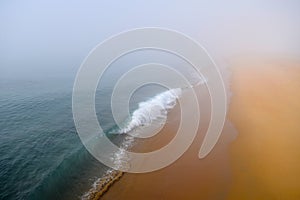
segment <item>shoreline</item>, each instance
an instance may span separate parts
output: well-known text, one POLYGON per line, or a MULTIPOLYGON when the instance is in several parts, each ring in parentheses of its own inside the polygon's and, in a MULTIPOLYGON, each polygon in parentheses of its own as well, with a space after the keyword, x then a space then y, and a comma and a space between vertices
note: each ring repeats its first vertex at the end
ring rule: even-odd
MULTIPOLYGON (((157 171, 140 174, 124 173, 121 179, 111 186, 109 191, 100 198, 105 200, 114 199, 181 199, 181 198, 196 199, 202 198, 213 199, 217 198, 221 196, 226 196, 228 188, 227 182, 230 182, 229 157, 227 150, 229 144, 236 135, 231 124, 227 121, 218 144, 210 154, 206 158, 199 160, 198 153, 207 129, 210 118, 210 102, 205 84, 197 87, 196 91, 201 103, 200 107, 201 113, 200 123, 198 133, 192 144, 182 157, 170 165, 157 171), (221 181, 218 177, 223 177, 221 181), (199 190, 204 190, 200 194, 199 190)), ((172 109, 168 115, 167 123, 160 133, 153 137, 145 140, 138 141, 131 150, 137 152, 146 152, 155 150, 160 148, 172 140, 177 129, 180 118, 180 105, 172 109)))
POLYGON ((106 174, 93 184, 95 184, 95 186, 89 190, 86 194, 86 197, 85 195, 81 198, 84 200, 98 200, 108 191, 111 186, 123 176, 124 172, 115 170, 112 170, 112 171, 106 174))
MULTIPOLYGON (((300 152, 298 146, 300 142, 300 128, 297 124, 300 120, 300 70, 300 61, 291 62, 285 60, 263 59, 242 59, 237 62, 232 63, 230 69, 232 73, 230 82, 226 82, 230 87, 232 94, 226 123, 220 139, 211 153, 204 159, 198 159, 198 152, 204 136, 210 117, 209 111, 210 107, 208 99, 204 97, 205 89, 199 88, 197 95, 200 99, 201 119, 197 136, 190 147, 181 158, 171 165, 158 171, 142 174, 136 174, 124 173, 122 178, 110 185, 109 190, 100 198, 105 200, 116 199, 128 200, 135 199, 245 199, 272 199, 276 198, 293 199, 300 199, 300 158, 300 152)), ((170 111, 166 126, 162 129, 161 133, 147 141, 140 141, 133 147, 134 151, 149 151, 159 148, 171 140, 178 125, 179 106, 170 111)))

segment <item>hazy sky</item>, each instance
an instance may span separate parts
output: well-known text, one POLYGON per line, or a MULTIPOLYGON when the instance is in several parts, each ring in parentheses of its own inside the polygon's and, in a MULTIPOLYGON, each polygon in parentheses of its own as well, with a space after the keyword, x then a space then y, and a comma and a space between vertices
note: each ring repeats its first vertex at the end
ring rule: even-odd
POLYGON ((156 1, 62 1, 55 0, 49 1, 29 1, 2 0, 0 6, 0 78, 12 76, 18 77, 45 76, 74 76, 82 61, 93 47, 106 38, 121 31, 133 28, 150 26, 170 28, 184 33, 194 38, 208 49, 211 55, 219 59, 224 59, 229 56, 252 52, 294 55, 300 55, 300 1, 259 1, 197 1, 176 1, 172 0, 156 1))

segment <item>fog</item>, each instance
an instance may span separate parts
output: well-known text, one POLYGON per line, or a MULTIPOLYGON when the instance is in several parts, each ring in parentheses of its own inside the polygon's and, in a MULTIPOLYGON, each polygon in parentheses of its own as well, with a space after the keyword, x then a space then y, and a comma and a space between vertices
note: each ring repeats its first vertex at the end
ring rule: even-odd
POLYGON ((300 1, 224 1, 176 1, 172 0, 160 1, 60 1, 6 1, 0 2, 0 78, 12 78, 23 79, 55 77, 65 77, 74 78, 75 74, 81 63, 91 49, 108 37, 125 30, 141 27, 159 27, 177 30, 192 37, 206 48, 215 60, 220 61, 244 55, 259 54, 266 55, 300 57, 300 1))

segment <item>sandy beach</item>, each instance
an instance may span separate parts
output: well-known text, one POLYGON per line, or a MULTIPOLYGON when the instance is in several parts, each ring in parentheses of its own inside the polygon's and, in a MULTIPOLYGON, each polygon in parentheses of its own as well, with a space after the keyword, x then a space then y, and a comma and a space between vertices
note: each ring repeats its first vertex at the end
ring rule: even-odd
MULTIPOLYGON (((125 173, 119 181, 115 182, 101 198, 106 200, 129 199, 248 199, 300 199, 300 153, 299 149, 300 141, 300 61, 284 61, 260 59, 242 59, 231 63, 231 77, 229 82, 232 94, 227 120, 220 139, 211 153, 205 159, 199 159, 198 154, 209 120, 209 100, 204 97, 205 89, 200 86, 198 95, 201 100, 201 121, 198 133, 192 145, 184 155, 173 164, 158 171, 142 174, 133 174, 125 173)), ((169 113, 167 124, 159 134, 147 141, 141 141, 133 150, 146 151, 158 148, 172 139, 178 125, 179 106, 169 113)))
POLYGON ((229 116, 230 120, 233 122, 239 133, 237 139, 232 143, 230 151, 231 166, 233 182, 230 191, 229 199, 300 199, 300 153, 299 149, 300 139, 300 61, 258 60, 255 62, 247 60, 234 63, 232 67, 233 71, 232 80, 232 86, 233 94, 229 116))

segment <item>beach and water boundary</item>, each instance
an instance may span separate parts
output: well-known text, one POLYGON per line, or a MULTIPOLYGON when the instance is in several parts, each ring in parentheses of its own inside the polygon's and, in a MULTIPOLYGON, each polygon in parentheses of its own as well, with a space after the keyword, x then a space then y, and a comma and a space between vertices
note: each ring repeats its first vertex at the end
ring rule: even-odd
MULTIPOLYGON (((123 174, 122 178, 110 183, 110 188, 105 193, 98 191, 102 199, 131 199, 136 198, 151 199, 155 198, 162 199, 198 198, 205 199, 269 199, 278 198, 298 199, 300 195, 298 182, 300 169, 299 160, 300 156, 296 146, 299 142, 299 127, 296 122, 300 119, 300 107, 297 95, 300 90, 299 61, 288 61, 281 59, 242 59, 231 63, 231 72, 230 87, 232 91, 232 97, 227 121, 220 139, 216 147, 206 159, 199 160, 197 155, 209 118, 209 109, 202 110, 202 116, 208 116, 202 118, 198 135, 190 148, 180 159, 170 166, 155 172, 144 174, 123 174)), ((163 129, 159 137, 153 138, 149 141, 141 141, 132 148, 136 150, 144 151, 158 148, 173 138, 172 132, 177 129, 179 107, 175 107, 169 114, 168 119, 172 118, 163 129)), ((208 103, 204 98, 201 105, 208 103)), ((203 92, 199 97, 203 98, 203 92)))

